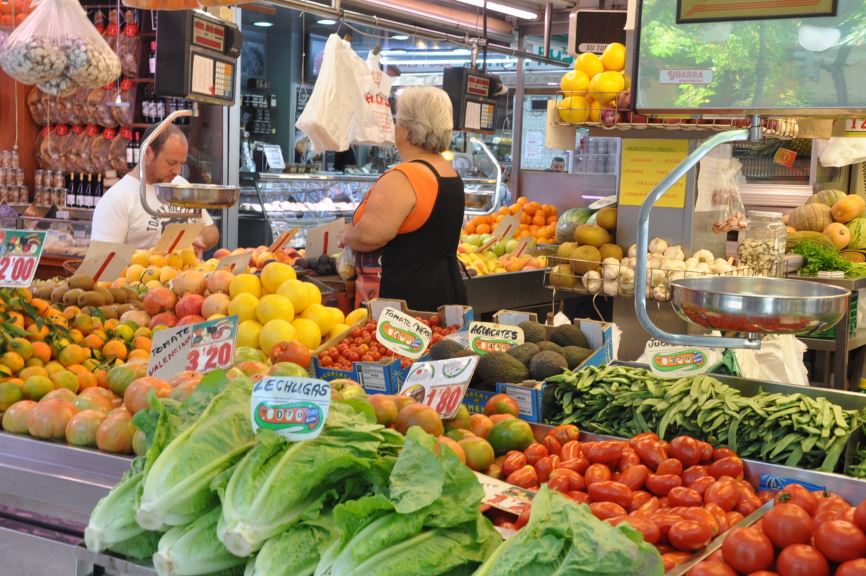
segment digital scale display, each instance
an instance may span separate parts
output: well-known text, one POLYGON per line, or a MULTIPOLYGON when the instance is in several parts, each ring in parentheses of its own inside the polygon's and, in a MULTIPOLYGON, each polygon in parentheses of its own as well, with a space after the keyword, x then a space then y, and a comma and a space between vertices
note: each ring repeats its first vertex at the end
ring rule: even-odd
POLYGON ((190 92, 203 96, 229 99, 233 99, 234 77, 235 63, 221 60, 193 52, 192 57, 192 69, 190 79, 190 92))
POLYGON ((223 52, 225 39, 225 28, 220 25, 207 21, 196 15, 193 19, 192 44, 198 46, 208 49, 223 52))
POLYGON ((495 128, 496 100, 491 95, 491 90, 495 77, 478 71, 474 69, 452 67, 444 69, 443 78, 443 88, 451 100, 454 113, 454 131, 493 132, 495 128))

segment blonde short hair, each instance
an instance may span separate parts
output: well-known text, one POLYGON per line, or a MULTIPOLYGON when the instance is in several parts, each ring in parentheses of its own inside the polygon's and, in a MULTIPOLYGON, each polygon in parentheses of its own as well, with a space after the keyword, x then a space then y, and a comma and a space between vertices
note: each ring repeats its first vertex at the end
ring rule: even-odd
POLYGON ((433 153, 439 153, 450 148, 453 125, 453 114, 451 100, 444 91, 435 87, 411 87, 403 90, 398 96, 396 122, 406 130, 408 141, 412 144, 433 153))

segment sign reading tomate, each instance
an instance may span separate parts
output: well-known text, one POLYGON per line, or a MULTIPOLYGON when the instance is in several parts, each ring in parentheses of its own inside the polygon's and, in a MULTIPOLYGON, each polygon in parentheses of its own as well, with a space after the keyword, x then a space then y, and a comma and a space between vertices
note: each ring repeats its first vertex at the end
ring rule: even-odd
POLYGON ((418 403, 426 405, 432 408, 444 419, 453 418, 462 401, 479 360, 478 356, 467 357, 427 362, 420 362, 413 364, 399 395, 413 397, 418 403))
POLYGON ((42 253, 47 233, 43 231, 19 230, 5 230, 0 230, 0 287, 17 287, 24 288, 30 286, 42 253))
POLYGON ((159 331, 154 334, 151 354, 148 366, 148 375, 168 379, 182 371, 208 372, 215 369, 232 367, 233 363, 237 334, 238 316, 231 316, 203 322, 176 327, 159 331))
POLYGON ((270 430, 291 441, 299 441, 312 439, 318 436, 321 432, 329 410, 331 391, 330 383, 319 379, 300 377, 270 377, 261 380, 255 384, 251 395, 250 414, 253 428, 256 432, 261 429, 270 430))
POLYGON ((424 355, 432 335, 431 328, 419 320, 392 307, 385 307, 379 316, 376 333, 376 339, 386 348, 397 354, 413 359, 417 359, 424 355))
POLYGON ((524 335, 522 327, 482 322, 471 322, 468 331, 470 349, 478 354, 483 355, 492 352, 505 352, 514 346, 524 342, 524 335))

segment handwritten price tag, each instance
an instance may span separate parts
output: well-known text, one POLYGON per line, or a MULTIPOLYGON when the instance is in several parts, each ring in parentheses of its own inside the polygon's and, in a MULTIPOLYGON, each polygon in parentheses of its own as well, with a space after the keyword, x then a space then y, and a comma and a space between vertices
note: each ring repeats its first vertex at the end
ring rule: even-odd
POLYGON ((148 366, 148 375, 167 379, 182 371, 208 372, 215 369, 232 367, 236 343, 238 316, 232 316, 159 331, 154 334, 151 354, 148 366))
POLYGON ((301 229, 297 227, 282 233, 274 242, 269 248, 269 252, 276 252, 276 251, 284 248, 291 239, 301 229))
POLYGON ((495 508, 518 515, 527 507, 530 506, 535 494, 530 491, 486 475, 479 472, 474 472, 484 491, 483 503, 495 508))
POLYGON ((330 384, 324 380, 302 377, 270 377, 261 380, 255 384, 251 397, 250 408, 251 421, 254 430, 264 429, 271 430, 291 441, 300 441, 312 439, 318 436, 321 432, 329 410, 331 394, 330 384))
POLYGON ((337 249, 338 235, 345 225, 344 219, 337 219, 330 222, 314 227, 307 232, 307 241, 305 255, 307 259, 317 258, 320 256, 329 254, 337 249))
POLYGON ((417 359, 424 355, 432 335, 432 329, 422 322, 392 307, 386 307, 379 316, 376 333, 377 340, 386 348, 397 354, 413 359, 417 359))
POLYGON ((97 282, 103 280, 117 278, 129 262, 135 250, 135 246, 127 244, 120 244, 98 241, 91 241, 86 255, 76 273, 92 277, 97 282))
POLYGON ((479 360, 477 356, 463 358, 415 363, 412 367, 399 395, 413 397, 420 403, 435 409, 443 419, 453 418, 462 401, 479 360))
POLYGON ((469 327, 468 332, 470 347, 473 351, 481 355, 493 352, 506 352, 514 346, 524 342, 524 335, 522 327, 482 322, 472 322, 469 327))
POLYGON ((215 269, 216 271, 224 269, 235 274, 239 274, 247 272, 252 255, 252 251, 248 251, 237 255, 223 257, 215 269))
POLYGON ((15 230, 0 230, 0 287, 30 287, 41 256, 47 233, 43 231, 15 230))
POLYGON ((173 223, 166 226, 163 233, 155 247, 157 251, 161 251, 167 254, 179 250, 192 246, 198 235, 205 226, 203 223, 173 223))
POLYGON ((845 128, 846 136, 866 137, 866 119, 862 118, 854 118, 845 120, 845 128))
POLYGON ((498 242, 504 240, 508 240, 514 237, 519 229, 520 221, 520 210, 517 214, 505 216, 497 225, 488 241, 479 247, 478 251, 482 252, 488 249, 498 242))

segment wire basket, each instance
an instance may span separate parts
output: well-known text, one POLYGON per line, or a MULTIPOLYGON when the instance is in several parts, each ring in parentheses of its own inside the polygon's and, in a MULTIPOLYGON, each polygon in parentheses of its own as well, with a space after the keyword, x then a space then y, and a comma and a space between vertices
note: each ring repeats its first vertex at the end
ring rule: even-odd
POLYGON ((65 260, 61 266, 63 271, 64 277, 70 277, 74 275, 81 264, 82 260, 81 259, 65 260))
MULTIPOLYGON (((544 281, 546 288, 586 294, 609 296, 634 297, 635 283, 634 278, 635 270, 629 264, 619 263, 601 263, 593 261, 550 256, 548 260, 549 268, 545 270, 544 281), (560 266, 568 267, 569 273, 560 266)), ((670 282, 684 278, 719 276, 754 276, 747 266, 736 266, 724 259, 716 259, 712 265, 704 261, 705 269, 701 266, 700 270, 673 268, 649 267, 647 273, 647 299, 662 302, 670 301, 670 282), (724 262, 725 267, 722 272, 719 261, 724 262)))

